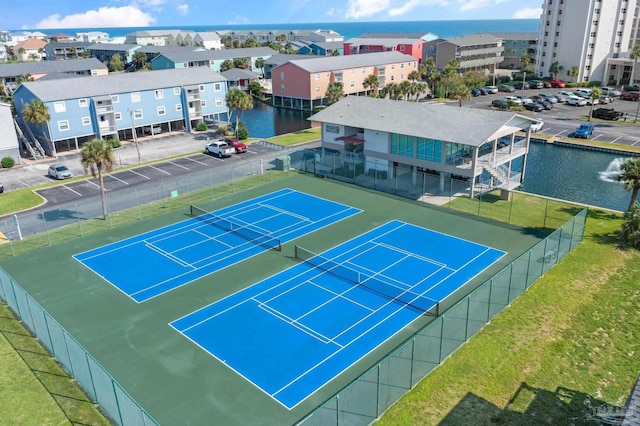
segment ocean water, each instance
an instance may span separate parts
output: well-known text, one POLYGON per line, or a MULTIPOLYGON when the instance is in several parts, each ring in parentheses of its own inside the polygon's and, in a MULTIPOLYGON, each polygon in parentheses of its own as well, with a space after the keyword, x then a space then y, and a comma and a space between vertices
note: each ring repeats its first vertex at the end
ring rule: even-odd
MULTIPOLYGON (((440 37, 452 37, 469 34, 498 32, 502 33, 515 32, 538 32, 540 19, 512 19, 510 20, 461 20, 439 21, 400 21, 378 22, 347 22, 325 23, 276 24, 251 25, 217 25, 169 27, 127 27, 93 28, 42 29, 38 30, 46 34, 64 33, 74 35, 78 32, 101 31, 108 33, 112 37, 122 37, 134 31, 148 30, 177 29, 195 31, 230 30, 257 30, 316 29, 333 30, 344 36, 345 40, 356 37, 368 32, 385 33, 433 33, 440 37)), ((12 30, 12 32, 19 32, 25 30, 12 30)))

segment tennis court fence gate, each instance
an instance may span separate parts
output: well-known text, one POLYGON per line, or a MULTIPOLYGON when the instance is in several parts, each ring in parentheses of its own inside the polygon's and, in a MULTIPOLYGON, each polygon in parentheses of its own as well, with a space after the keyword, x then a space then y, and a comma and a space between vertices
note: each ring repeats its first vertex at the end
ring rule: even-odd
POLYGON ((298 425, 313 426, 347 425, 352 426, 369 425, 405 394, 487 324, 495 316, 508 306, 537 280, 569 253, 583 240, 587 214, 586 208, 534 246, 462 299, 446 310, 398 348, 299 422, 298 425))

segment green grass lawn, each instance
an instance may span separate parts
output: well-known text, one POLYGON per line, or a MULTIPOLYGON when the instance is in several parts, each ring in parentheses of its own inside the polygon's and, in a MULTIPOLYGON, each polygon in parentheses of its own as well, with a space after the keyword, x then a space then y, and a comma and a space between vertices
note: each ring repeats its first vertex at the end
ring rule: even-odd
POLYGON ((318 126, 317 128, 308 129, 296 132, 274 137, 266 140, 273 143, 279 145, 288 146, 295 145, 320 139, 321 135, 321 130, 318 126))
POLYGON ((380 425, 541 424, 598 424, 585 420, 588 411, 583 401, 588 398, 618 406, 623 405, 640 371, 640 342, 638 335, 640 324, 640 252, 618 247, 616 233, 621 223, 621 219, 612 219, 609 213, 591 210, 588 218, 585 239, 581 245, 564 259, 479 333, 428 376, 386 413, 380 421, 380 425))

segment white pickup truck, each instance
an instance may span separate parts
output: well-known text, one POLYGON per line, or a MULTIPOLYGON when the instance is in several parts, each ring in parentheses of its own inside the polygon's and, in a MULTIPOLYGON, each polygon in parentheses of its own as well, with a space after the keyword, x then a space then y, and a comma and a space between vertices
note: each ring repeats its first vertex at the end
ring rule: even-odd
POLYGON ((234 147, 227 144, 223 139, 219 139, 208 143, 205 147, 205 152, 221 158, 224 157, 230 157, 235 151, 234 147))

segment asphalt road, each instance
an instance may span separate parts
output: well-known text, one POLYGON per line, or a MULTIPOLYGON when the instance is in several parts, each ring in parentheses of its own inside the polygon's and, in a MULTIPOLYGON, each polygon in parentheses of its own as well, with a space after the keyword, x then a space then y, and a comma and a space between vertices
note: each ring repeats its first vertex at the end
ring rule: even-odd
MULTIPOLYGON (((628 115, 627 122, 621 121, 594 121, 595 131, 590 140, 636 146, 640 146, 640 125, 634 125, 633 121, 639 104, 633 101, 616 100, 612 103, 605 105, 594 105, 594 109, 600 107, 613 108, 628 115)), ((574 131, 584 120, 578 118, 589 116, 590 106, 579 107, 556 103, 552 109, 539 112, 524 111, 520 113, 542 120, 544 124, 541 133, 562 137, 566 136, 574 131)), ((500 92, 496 94, 479 96, 463 102, 464 107, 491 109, 491 102, 495 99, 500 99, 506 96, 516 96, 520 95, 529 96, 541 93, 556 94, 561 90, 569 91, 572 89, 530 89, 525 91, 520 90, 510 93, 500 92)), ((450 103, 446 107, 459 107, 457 103, 450 103)))

